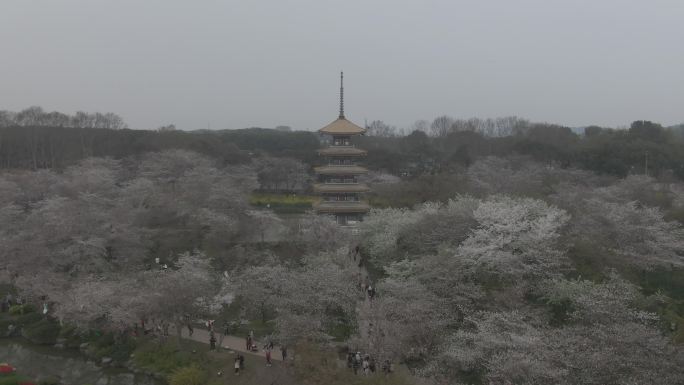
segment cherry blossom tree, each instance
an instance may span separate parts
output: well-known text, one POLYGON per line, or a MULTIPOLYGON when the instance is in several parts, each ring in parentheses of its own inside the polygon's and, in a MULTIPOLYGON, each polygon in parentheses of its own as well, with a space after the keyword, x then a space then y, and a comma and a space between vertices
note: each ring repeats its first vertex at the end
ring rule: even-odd
POLYGON ((515 199, 503 196, 497 196, 482 202, 473 213, 474 217, 478 224, 471 234, 455 251, 455 258, 463 259, 463 267, 475 272, 484 271, 502 276, 548 275, 558 271, 564 264, 563 254, 554 248, 561 229, 570 218, 564 210, 549 205, 542 201, 527 198, 515 199))
POLYGON ((308 251, 312 253, 327 251, 335 251, 343 247, 347 247, 354 242, 352 234, 346 229, 340 227, 332 216, 319 215, 313 212, 307 212, 300 217, 297 221, 291 222, 288 235, 289 240, 305 245, 308 251))
POLYGON ((356 286, 357 279, 355 271, 350 264, 346 255, 334 253, 325 253, 306 257, 302 266, 284 266, 280 264, 268 264, 250 267, 232 274, 231 280, 236 298, 243 307, 249 317, 259 318, 264 322, 271 319, 275 319, 279 338, 291 342, 303 339, 318 341, 329 340, 331 328, 340 320, 350 324, 354 324, 356 302, 363 297, 356 286))
POLYGON ((359 329, 357 337, 351 341, 351 345, 371 354, 378 360, 383 361, 387 359, 394 362, 415 361, 424 360, 431 356, 440 344, 445 332, 454 321, 449 319, 444 301, 436 296, 415 279, 390 280, 384 280, 376 285, 377 296, 372 300, 364 302, 358 306, 357 314, 359 329))

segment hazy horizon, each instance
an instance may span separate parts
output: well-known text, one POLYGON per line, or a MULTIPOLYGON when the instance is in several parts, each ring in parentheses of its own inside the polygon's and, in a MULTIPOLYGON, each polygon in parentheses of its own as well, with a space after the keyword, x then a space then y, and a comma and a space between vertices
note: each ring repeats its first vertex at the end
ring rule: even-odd
POLYGON ((151 129, 170 124, 186 130, 288 126, 298 130, 316 130, 338 117, 339 71, 345 71, 345 112, 357 124, 378 119, 404 129, 420 118, 428 120, 446 114, 456 118, 514 116, 575 127, 591 125, 624 126, 640 118, 668 125, 684 123, 684 51, 680 48, 684 37, 684 2, 672 0, 640 1, 636 0, 572 1, 535 0, 505 1, 253 1, 115 1, 69 0, 46 2, 4 0, 0 17, 0 38, 4 60, 0 61, 0 109, 19 110, 32 105, 63 112, 87 111, 115 112, 134 129, 151 129))

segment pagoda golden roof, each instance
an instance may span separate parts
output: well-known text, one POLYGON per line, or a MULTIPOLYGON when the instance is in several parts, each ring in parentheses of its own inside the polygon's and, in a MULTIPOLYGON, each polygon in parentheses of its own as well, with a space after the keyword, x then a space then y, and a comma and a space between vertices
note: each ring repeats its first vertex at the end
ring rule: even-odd
POLYGON ((319 184, 314 184, 313 188, 316 193, 359 193, 371 191, 370 190, 369 186, 365 184, 349 183, 323 183, 319 184))
POLYGON ((329 175, 351 175, 364 174, 368 172, 366 168, 358 166, 352 165, 327 165, 325 166, 314 167, 314 171, 318 174, 329 175))
POLYGON ((333 135, 356 135, 365 133, 365 129, 351 122, 342 116, 336 120, 324 127, 318 130, 321 133, 333 135))
POLYGON ((329 213, 333 214, 342 213, 365 213, 369 211, 370 207, 367 203, 363 202, 343 201, 321 201, 314 204, 313 207, 317 212, 322 213, 329 213))
POLYGON ((350 146, 332 146, 322 149, 318 150, 318 154, 322 156, 365 156, 368 152, 365 150, 350 146))

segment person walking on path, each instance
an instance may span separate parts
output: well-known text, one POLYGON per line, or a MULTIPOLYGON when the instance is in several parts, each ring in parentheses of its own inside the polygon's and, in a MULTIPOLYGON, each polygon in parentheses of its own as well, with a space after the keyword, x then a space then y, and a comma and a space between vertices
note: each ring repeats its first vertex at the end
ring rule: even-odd
POLYGON ((239 357, 236 357, 234 361, 234 365, 235 375, 239 375, 240 369, 240 361, 239 357))
POLYGON ((225 337, 229 336, 232 332, 232 325, 227 320, 224 324, 224 329, 222 334, 220 334, 218 343, 219 349, 223 347, 223 341, 225 337))
POLYGON ((376 292, 374 287, 373 286, 369 284, 368 288, 367 289, 367 293, 369 300, 373 300, 374 297, 376 292))
POLYGON ((360 352, 357 352, 354 356, 352 366, 353 370, 355 375, 358 374, 359 367, 361 366, 361 359, 360 352))
POLYGON ((271 355, 271 350, 269 349, 267 349, 265 353, 266 363, 267 366, 272 366, 271 355))
POLYGON ((285 362, 287 357, 287 348, 284 344, 280 349, 281 351, 282 361, 285 362))
POLYGON ((362 365, 363 373, 364 375, 368 375, 370 370, 368 369, 370 368, 369 357, 367 356, 365 357, 364 357, 362 365))
POLYGON ((216 350, 216 341, 215 334, 213 330, 211 330, 210 333, 210 337, 209 342, 210 346, 210 350, 216 350))
POLYGON ((382 372, 386 375, 388 375, 390 372, 390 362, 389 360, 385 360, 382 365, 382 372))
POLYGON ((247 351, 251 351, 252 345, 252 340, 251 335, 247 335, 246 338, 246 349, 247 351))

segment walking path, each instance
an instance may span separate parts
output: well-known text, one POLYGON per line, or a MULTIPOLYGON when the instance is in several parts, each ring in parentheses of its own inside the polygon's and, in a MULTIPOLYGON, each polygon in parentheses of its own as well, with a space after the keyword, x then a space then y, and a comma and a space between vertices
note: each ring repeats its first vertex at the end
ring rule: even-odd
MULTIPOLYGON (((224 337, 221 346, 223 349, 236 351, 253 355, 260 356, 265 358, 266 352, 262 349, 263 345, 256 341, 255 344, 259 347, 259 351, 255 352, 246 350, 246 339, 229 335, 224 337)), ((183 328, 181 332, 182 338, 191 340, 209 345, 210 338, 210 334, 208 330, 198 328, 194 328, 193 336, 190 336, 187 328, 183 328)), ((280 346, 275 345, 271 353, 271 359, 274 361, 282 361, 280 346)), ((221 339, 221 334, 215 331, 217 350, 219 350, 219 345, 218 343, 221 339)), ((293 356, 293 352, 288 348, 287 354, 288 358, 293 356)))
MULTIPOLYGON (((266 352, 263 348, 264 343, 257 341, 253 342, 260 348, 256 352, 247 350, 245 338, 230 335, 224 336, 217 331, 215 335, 217 347, 217 351, 228 350, 264 357, 265 361, 266 352), (218 345, 221 340, 221 346, 218 345)), ((210 344, 210 334, 208 330, 199 328, 195 328, 191 337, 187 328, 183 326, 180 337, 208 345, 210 344)), ((350 251, 349 256, 351 261, 359 270, 359 276, 361 280, 367 281, 369 276, 367 271, 361 260, 359 255, 350 251)), ((270 356, 272 361, 282 361, 281 347, 275 344, 270 356)), ((363 336, 370 337, 371 330, 369 320, 363 320, 360 322, 363 336)), ((365 299, 357 305, 357 309, 361 307, 366 308, 370 306, 369 298, 364 293, 365 299)), ((290 360, 294 357, 294 351, 290 348, 287 349, 287 359, 290 360)), ((370 312, 366 311, 360 314, 367 314, 370 312)), ((356 282, 359 287, 362 282, 356 282)))

